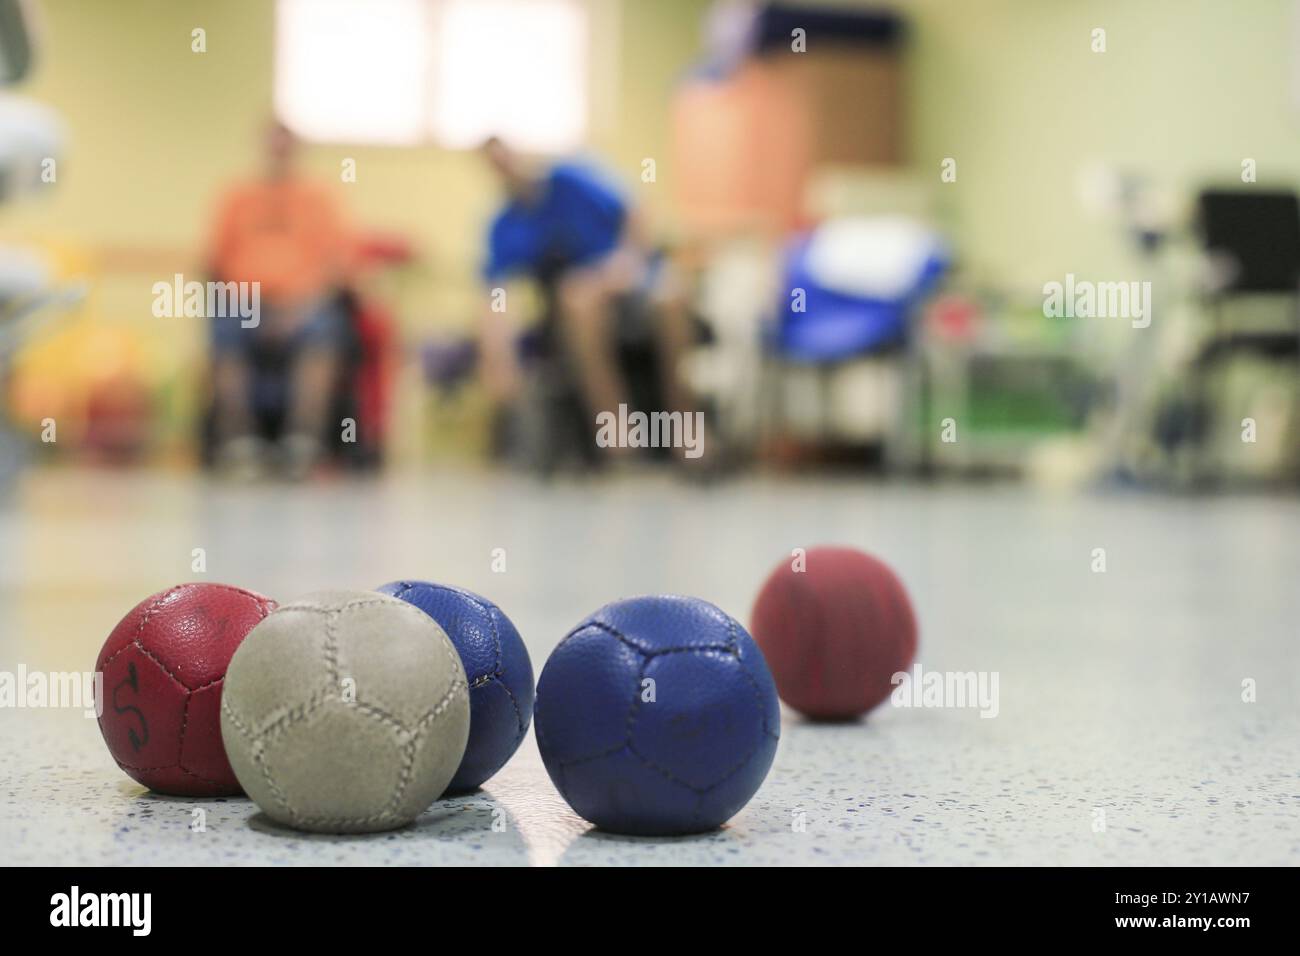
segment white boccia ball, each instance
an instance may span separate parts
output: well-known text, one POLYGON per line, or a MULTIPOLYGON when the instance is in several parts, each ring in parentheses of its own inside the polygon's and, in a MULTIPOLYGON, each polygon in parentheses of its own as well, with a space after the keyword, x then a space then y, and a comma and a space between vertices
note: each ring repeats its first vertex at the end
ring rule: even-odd
POLYGON ((337 833, 388 830, 411 822, 442 794, 464 756, 470 716, 466 674, 451 640, 431 617, 407 602, 370 591, 318 592, 282 606, 253 628, 233 656, 226 674, 222 702, 222 738, 233 770, 247 794, 275 821, 298 829, 337 833))

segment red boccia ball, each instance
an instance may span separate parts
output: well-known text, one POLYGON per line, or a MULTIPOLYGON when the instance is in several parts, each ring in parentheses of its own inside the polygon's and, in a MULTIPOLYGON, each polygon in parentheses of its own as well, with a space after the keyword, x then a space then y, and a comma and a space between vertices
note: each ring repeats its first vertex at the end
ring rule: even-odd
POLYGON ((211 583, 189 583, 163 591, 141 602, 116 625, 99 654, 95 669, 103 675, 100 727, 113 759, 133 779, 157 792, 187 796, 237 795, 242 792, 226 756, 220 731, 220 706, 223 681, 231 657, 249 631, 277 606, 270 598, 239 588, 211 583))
POLYGON ((917 627, 910 601, 899 579, 884 562, 852 548, 823 546, 807 550, 801 571, 792 559, 781 564, 769 575, 758 596, 752 614, 751 633, 762 650, 773 675, 780 698, 797 711, 814 720, 848 720, 866 713, 891 695, 891 676, 910 667, 917 648, 917 627))

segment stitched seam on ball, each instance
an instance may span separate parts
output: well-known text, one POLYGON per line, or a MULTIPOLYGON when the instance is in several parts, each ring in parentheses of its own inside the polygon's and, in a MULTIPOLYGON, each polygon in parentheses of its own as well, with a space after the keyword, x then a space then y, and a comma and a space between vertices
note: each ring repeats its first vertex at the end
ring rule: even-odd
MULTIPOLYGON (((495 618, 485 603, 464 590, 436 584, 426 584, 429 589, 444 592, 464 599, 475 606, 486 615, 491 625, 494 639, 495 663, 493 673, 479 678, 475 678, 472 686, 481 686, 493 677, 501 676, 503 672, 502 661, 502 645, 495 618)), ((406 589, 410 590, 413 586, 407 585, 406 589)))
POLYGON ((285 795, 272 776, 268 765, 265 760, 265 746, 263 741, 255 741, 251 749, 251 755, 255 763, 261 771, 265 784, 275 800, 286 813, 292 821, 300 822, 299 813, 290 805, 285 795))
POLYGON ((500 677, 493 678, 499 683, 508 696, 515 712, 518 731, 515 739, 516 745, 526 732, 526 727, 523 718, 523 714, 518 702, 516 696, 500 677))
POLYGON ((185 735, 188 724, 188 713, 191 699, 188 692, 185 697, 182 715, 182 721, 178 736, 178 744, 177 765, 182 767, 183 763, 184 743, 185 735))
POLYGON ((115 759, 118 766, 126 771, 149 772, 160 770, 178 770, 201 781, 217 786, 225 786, 226 782, 207 777, 182 765, 162 765, 146 767, 134 766, 115 759))
POLYGON ((674 647, 652 652, 640 652, 644 657, 651 658, 676 654, 690 654, 721 653, 732 657, 736 656, 734 649, 725 644, 712 644, 708 645, 697 645, 674 647))
MULTIPOLYGON (((204 689, 215 681, 193 688, 189 688, 165 667, 160 659, 146 648, 142 642, 142 634, 150 617, 169 596, 187 587, 196 585, 192 582, 174 586, 161 593, 144 611, 131 640, 112 654, 101 666, 100 671, 107 667, 123 652, 132 646, 136 646, 162 668, 164 673, 188 692, 204 689)), ((205 584, 207 588, 230 591, 253 598, 261 610, 263 620, 269 612, 269 599, 259 597, 251 592, 234 586, 218 584, 205 584)))
POLYGON ((673 653, 709 651, 707 650, 726 651, 735 654, 737 649, 735 644, 730 642, 719 642, 704 644, 682 645, 656 649, 649 649, 622 633, 617 629, 600 621, 589 621, 566 637, 556 648, 556 652, 563 643, 588 628, 595 628, 611 635, 644 657, 648 658, 673 653))
POLYGON ((138 643, 146 625, 151 615, 157 610, 161 603, 174 593, 177 592, 186 585, 177 585, 163 592, 155 598, 145 610, 137 627, 133 640, 138 643))
MULTIPOLYGON (((183 760, 185 735, 188 727, 188 715, 193 693, 219 683, 224 679, 224 675, 193 689, 187 689, 183 711, 182 722, 178 737, 178 752, 177 765, 187 773, 192 773, 184 765, 183 760)), ((215 588, 231 591, 250 596, 248 592, 230 586, 220 585, 211 585, 215 588)), ((192 774, 200 779, 207 779, 196 773, 192 774)), ((207 782, 218 783, 214 780, 207 782)), ((144 651, 143 645, 140 650, 144 651)))
POLYGON ((145 648, 141 642, 136 645, 142 653, 151 660, 176 684, 180 687, 188 694, 189 688, 180 679, 170 672, 160 659, 146 648, 145 648))
POLYGON ((357 698, 352 701, 350 705, 363 712, 375 717, 403 736, 413 733, 399 718, 379 706, 357 698))
POLYGON ((223 696, 222 705, 222 712, 241 735, 251 742, 252 738, 252 732, 243 721, 239 718, 230 702, 229 696, 223 696))
POLYGON ((503 673, 503 651, 501 639, 497 623, 496 617, 489 609, 483 607, 491 623, 494 640, 495 650, 495 660, 494 675, 499 676, 503 673))
POLYGON ((189 689, 191 693, 197 692, 206 689, 222 682, 225 675, 223 674, 222 676, 201 685, 189 689))
MULTIPOLYGON (((580 635, 591 627, 600 627, 595 622, 587 621, 576 627, 562 638, 552 652, 552 656, 571 640, 580 635)), ((607 633, 614 633, 612 630, 606 629, 607 633)))
MULTIPOLYGON (((341 605, 330 610, 336 614, 358 608, 378 606, 393 606, 390 601, 395 600, 388 595, 384 595, 373 598, 361 598, 348 601, 341 605)), ((403 602, 401 606, 410 606, 403 602)))
POLYGON ((441 585, 433 585, 436 589, 449 592, 463 598, 478 608, 488 619, 492 628, 495 656, 493 672, 488 678, 502 675, 502 647, 500 637, 495 618, 486 604, 462 590, 449 588, 441 585))
POLYGON ((624 737, 623 746, 630 752, 639 757, 632 745, 633 727, 637 713, 639 712, 642 696, 639 689, 643 686, 646 671, 650 662, 649 658, 643 656, 638 671, 634 687, 633 698, 626 717, 624 727, 624 737))
POLYGON ((275 799, 294 822, 300 821, 300 814, 290 803, 287 797, 272 776, 268 765, 265 760, 265 748, 268 741, 274 735, 287 730, 292 724, 303 720, 319 706, 322 694, 318 693, 300 708, 292 709, 253 741, 251 755, 261 771, 264 781, 275 799))
MULTIPOLYGON (((261 612, 261 618, 264 619, 270 612, 271 599, 242 588, 236 586, 212 583, 192 582, 195 586, 201 586, 207 589, 229 591, 252 599, 261 612)), ((178 585, 178 589, 190 585, 178 585)))
MULTIPOLYGON (((191 694, 208 688, 220 683, 224 680, 225 674, 213 680, 189 689, 191 694)), ((269 613, 269 599, 257 599, 256 603, 261 613, 261 620, 264 620, 269 613)), ((252 593, 236 587, 224 585, 208 585, 212 587, 233 591, 245 595, 256 598, 252 593)))
POLYGON ((411 780, 418 738, 416 735, 411 735, 402 748, 402 763, 398 773, 398 782, 393 794, 381 815, 396 814, 411 780))
MULTIPOLYGON (((261 739, 254 742, 252 755, 273 795, 292 821, 301 826, 360 826, 383 822, 398 822, 402 819, 387 807, 377 814, 349 818, 305 816, 293 808, 272 777, 264 757, 265 744, 269 736, 282 731, 308 715, 329 693, 329 688, 318 692, 302 707, 292 709, 260 732, 261 739)), ((316 608, 309 605, 289 605, 281 609, 308 610, 326 614, 327 644, 326 662, 331 665, 337 684, 337 658, 329 659, 330 643, 336 640, 333 625, 342 611, 359 607, 389 605, 386 599, 352 601, 333 609, 316 608)), ((457 694, 469 692, 466 683, 459 678, 455 678, 439 703, 418 722, 415 735, 441 715, 457 694)), ((352 705, 373 713, 401 728, 401 722, 374 705, 354 700, 352 705)), ((455 671, 460 665, 459 656, 447 638, 444 648, 455 671)), ((401 799, 405 786, 404 782, 388 804, 393 807, 401 799)), ((409 780, 414 758, 412 749, 411 764, 403 763, 403 771, 409 780)), ((413 605, 406 605, 419 614, 425 614, 413 605)), ((414 747, 414 734, 409 746, 414 747)))
POLYGON ((220 786, 224 786, 225 782, 214 779, 198 773, 185 766, 180 766, 181 771, 188 775, 192 776, 207 783, 220 786))
POLYGON ((417 723, 415 732, 420 733, 441 716, 460 692, 467 692, 467 686, 459 678, 455 678, 452 684, 437 705, 430 711, 423 715, 417 723))
POLYGON ((750 683, 763 716, 763 728, 765 733, 779 740, 779 731, 773 734, 768 721, 768 708, 760 687, 755 678, 742 663, 739 669, 740 674, 750 683))
MULTIPOLYGON (((444 632, 442 644, 449 661, 451 675, 465 674, 459 653, 451 640, 444 632)), ((460 678, 453 676, 452 684, 444 696, 444 701, 449 702, 458 690, 462 690, 468 698, 468 684, 460 678)), ((444 705, 441 701, 431 719, 436 719, 444 705)))
POLYGON ((325 827, 330 826, 361 826, 384 822, 390 822, 395 823, 402 822, 403 817, 388 811, 377 813, 362 817, 332 817, 306 816, 298 814, 293 814, 294 820, 300 825, 325 827))
POLYGON ((762 747, 760 742, 738 763, 728 771, 720 778, 709 786, 706 790, 712 790, 720 786, 747 766, 753 759, 762 747))
POLYGON ((260 771, 264 782, 275 800, 291 819, 297 821, 299 816, 290 805, 273 778, 264 758, 266 738, 256 738, 238 719, 229 703, 227 698, 223 698, 223 711, 239 731, 250 742, 249 755, 260 771))
POLYGON ((324 702, 329 696, 329 689, 324 689, 316 692, 304 702, 287 710, 260 728, 255 729, 252 733, 266 742, 286 731, 294 724, 306 718, 324 702))
MULTIPOLYGON (((357 826, 403 819, 397 812, 412 776, 418 738, 425 728, 440 716, 459 693, 468 693, 465 681, 455 678, 436 706, 419 720, 413 731, 407 729, 397 718, 378 706, 359 700, 354 700, 351 705, 391 725, 408 740, 402 747, 403 760, 399 773, 397 788, 383 810, 364 817, 338 818, 308 817, 299 815, 281 798, 290 814, 301 824, 321 826, 357 826)), ((343 611, 361 607, 388 605, 385 600, 360 600, 347 603, 334 610, 327 622, 327 649, 338 640, 333 626, 343 611)), ((459 656, 448 639, 444 639, 444 648, 453 666, 453 674, 460 664, 459 656)), ((329 662, 337 680, 337 656, 329 662)), ((423 616, 424 612, 408 604, 411 609, 423 616)))
POLYGON ((116 764, 125 771, 148 772, 160 770, 177 770, 202 781, 217 786, 226 786, 226 782, 207 777, 180 765, 163 765, 144 767, 134 766, 114 758, 116 764))
MULTIPOLYGON (((693 818, 698 816, 705 795, 720 785, 747 765, 760 748, 761 744, 756 745, 742 760, 726 772, 717 780, 704 787, 696 787, 678 777, 666 768, 660 766, 633 746, 630 716, 626 741, 627 749, 648 767, 658 772, 671 781, 687 788, 699 796, 693 818)), ((746 678, 750 679, 761 707, 762 701, 757 685, 741 665, 740 670, 746 678)), ((649 664, 648 660, 642 667, 638 676, 638 687, 644 678, 644 674, 649 664)), ((633 712, 640 703, 640 694, 635 694, 633 712)), ((767 721, 764 715, 764 730, 767 734, 767 721)))
MULTIPOLYGON (((584 631, 589 627, 595 627, 598 631, 614 637, 627 646, 637 655, 641 661, 635 686, 639 688, 650 658, 639 648, 627 641, 613 628, 594 622, 589 622, 578 627, 559 643, 552 653, 553 658, 566 641, 584 631)), ((619 745, 596 754, 560 762, 559 767, 572 766, 611 755, 625 749, 630 749, 631 729, 632 718, 639 705, 641 695, 635 691, 625 724, 623 741, 619 745)), ((539 723, 539 747, 543 741, 539 723)), ((536 705, 540 707, 541 697, 539 692, 536 705)))
POLYGON ((695 794, 707 793, 713 785, 702 788, 694 786, 679 778, 669 770, 659 765, 636 749, 629 740, 626 745, 627 749, 647 767, 659 773, 669 780, 686 788, 695 794))
POLYGON ((307 718, 322 702, 328 691, 318 691, 304 704, 297 708, 293 708, 260 732, 258 737, 252 740, 251 757, 262 773, 263 780, 275 799, 292 821, 302 823, 302 816, 289 802, 287 797, 275 781, 265 760, 265 746, 272 737, 287 730, 291 725, 307 718))
POLYGON ((338 649, 338 640, 335 626, 340 613, 337 609, 327 615, 325 624, 326 638, 322 653, 331 685, 335 687, 339 686, 338 649))
POLYGON ((563 768, 573 767, 616 754, 626 749, 630 749, 628 742, 625 740, 615 746, 598 753, 573 759, 566 761, 562 761, 557 765, 563 768))
POLYGON ((124 645, 116 651, 100 665, 99 672, 101 673, 119 656, 124 652, 132 648, 140 649, 134 636, 131 641, 124 645))
MULTIPOLYGON (((195 586, 201 586, 208 589, 231 591, 254 599, 256 603, 261 604, 267 599, 248 590, 234 586, 216 583, 211 583, 195 582, 195 586)), ((178 588, 188 586, 186 585, 179 585, 178 588)))
MULTIPOLYGON (((458 668, 464 674, 463 663, 459 654, 450 638, 435 619, 435 624, 443 638, 442 647, 447 656, 451 665, 451 673, 455 673, 458 668)), ((418 614, 421 620, 433 620, 431 615, 411 603, 403 602, 402 606, 412 613, 418 614)), ((378 604, 387 604, 387 601, 359 601, 343 607, 354 606, 372 606, 378 604)), ((455 690, 455 682, 448 690, 448 695, 455 690)), ((468 693, 468 684, 464 684, 466 691, 468 693)))
MULTIPOLYGON (((122 653, 133 646, 148 654, 141 642, 141 636, 150 617, 158 607, 167 597, 185 587, 185 585, 177 585, 159 594, 145 609, 130 640, 110 656, 103 664, 100 669, 100 673, 106 668, 122 653)), ((177 680, 169 672, 168 677, 177 680)))
POLYGON ((739 762, 726 772, 718 779, 704 788, 696 791, 702 794, 706 794, 720 786, 750 763, 762 746, 761 742, 754 746, 748 754, 739 762))

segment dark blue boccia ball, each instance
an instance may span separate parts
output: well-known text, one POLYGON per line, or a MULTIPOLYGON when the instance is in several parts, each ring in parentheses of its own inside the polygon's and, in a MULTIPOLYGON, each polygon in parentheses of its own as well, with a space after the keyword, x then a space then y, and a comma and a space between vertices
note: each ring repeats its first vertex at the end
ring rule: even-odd
POLYGON ((531 661, 517 629, 496 604, 470 591, 422 581, 396 581, 377 588, 379 592, 402 599, 426 612, 444 629, 459 653, 469 683, 470 731, 464 756, 448 788, 449 794, 473 791, 505 765, 527 733, 534 702, 534 683, 531 661))
POLYGON ((549 656, 539 680, 535 712, 537 741, 546 769, 560 793, 579 815, 604 830, 635 835, 672 835, 714 829, 736 814, 758 790, 773 761, 779 738, 779 705, 774 683, 758 646, 736 620, 708 602, 691 597, 647 596, 618 601, 599 609, 570 632, 549 656))

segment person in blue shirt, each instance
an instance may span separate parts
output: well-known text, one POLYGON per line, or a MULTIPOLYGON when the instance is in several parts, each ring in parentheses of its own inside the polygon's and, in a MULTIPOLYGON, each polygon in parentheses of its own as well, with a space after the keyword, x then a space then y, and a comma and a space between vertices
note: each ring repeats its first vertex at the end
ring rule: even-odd
POLYGON ((501 183, 507 199, 490 225, 482 276, 490 291, 480 343, 485 380, 496 401, 506 404, 518 394, 520 379, 515 341, 517 326, 508 309, 493 308, 493 291, 512 278, 528 277, 552 290, 561 343, 573 365, 589 412, 594 416, 627 401, 627 391, 615 353, 613 306, 621 295, 642 294, 654 307, 654 333, 662 358, 665 410, 686 410, 687 399, 676 370, 689 340, 689 322, 680 285, 663 256, 653 249, 643 217, 620 187, 594 165, 562 160, 539 173, 508 145, 494 136, 481 150, 501 183))

